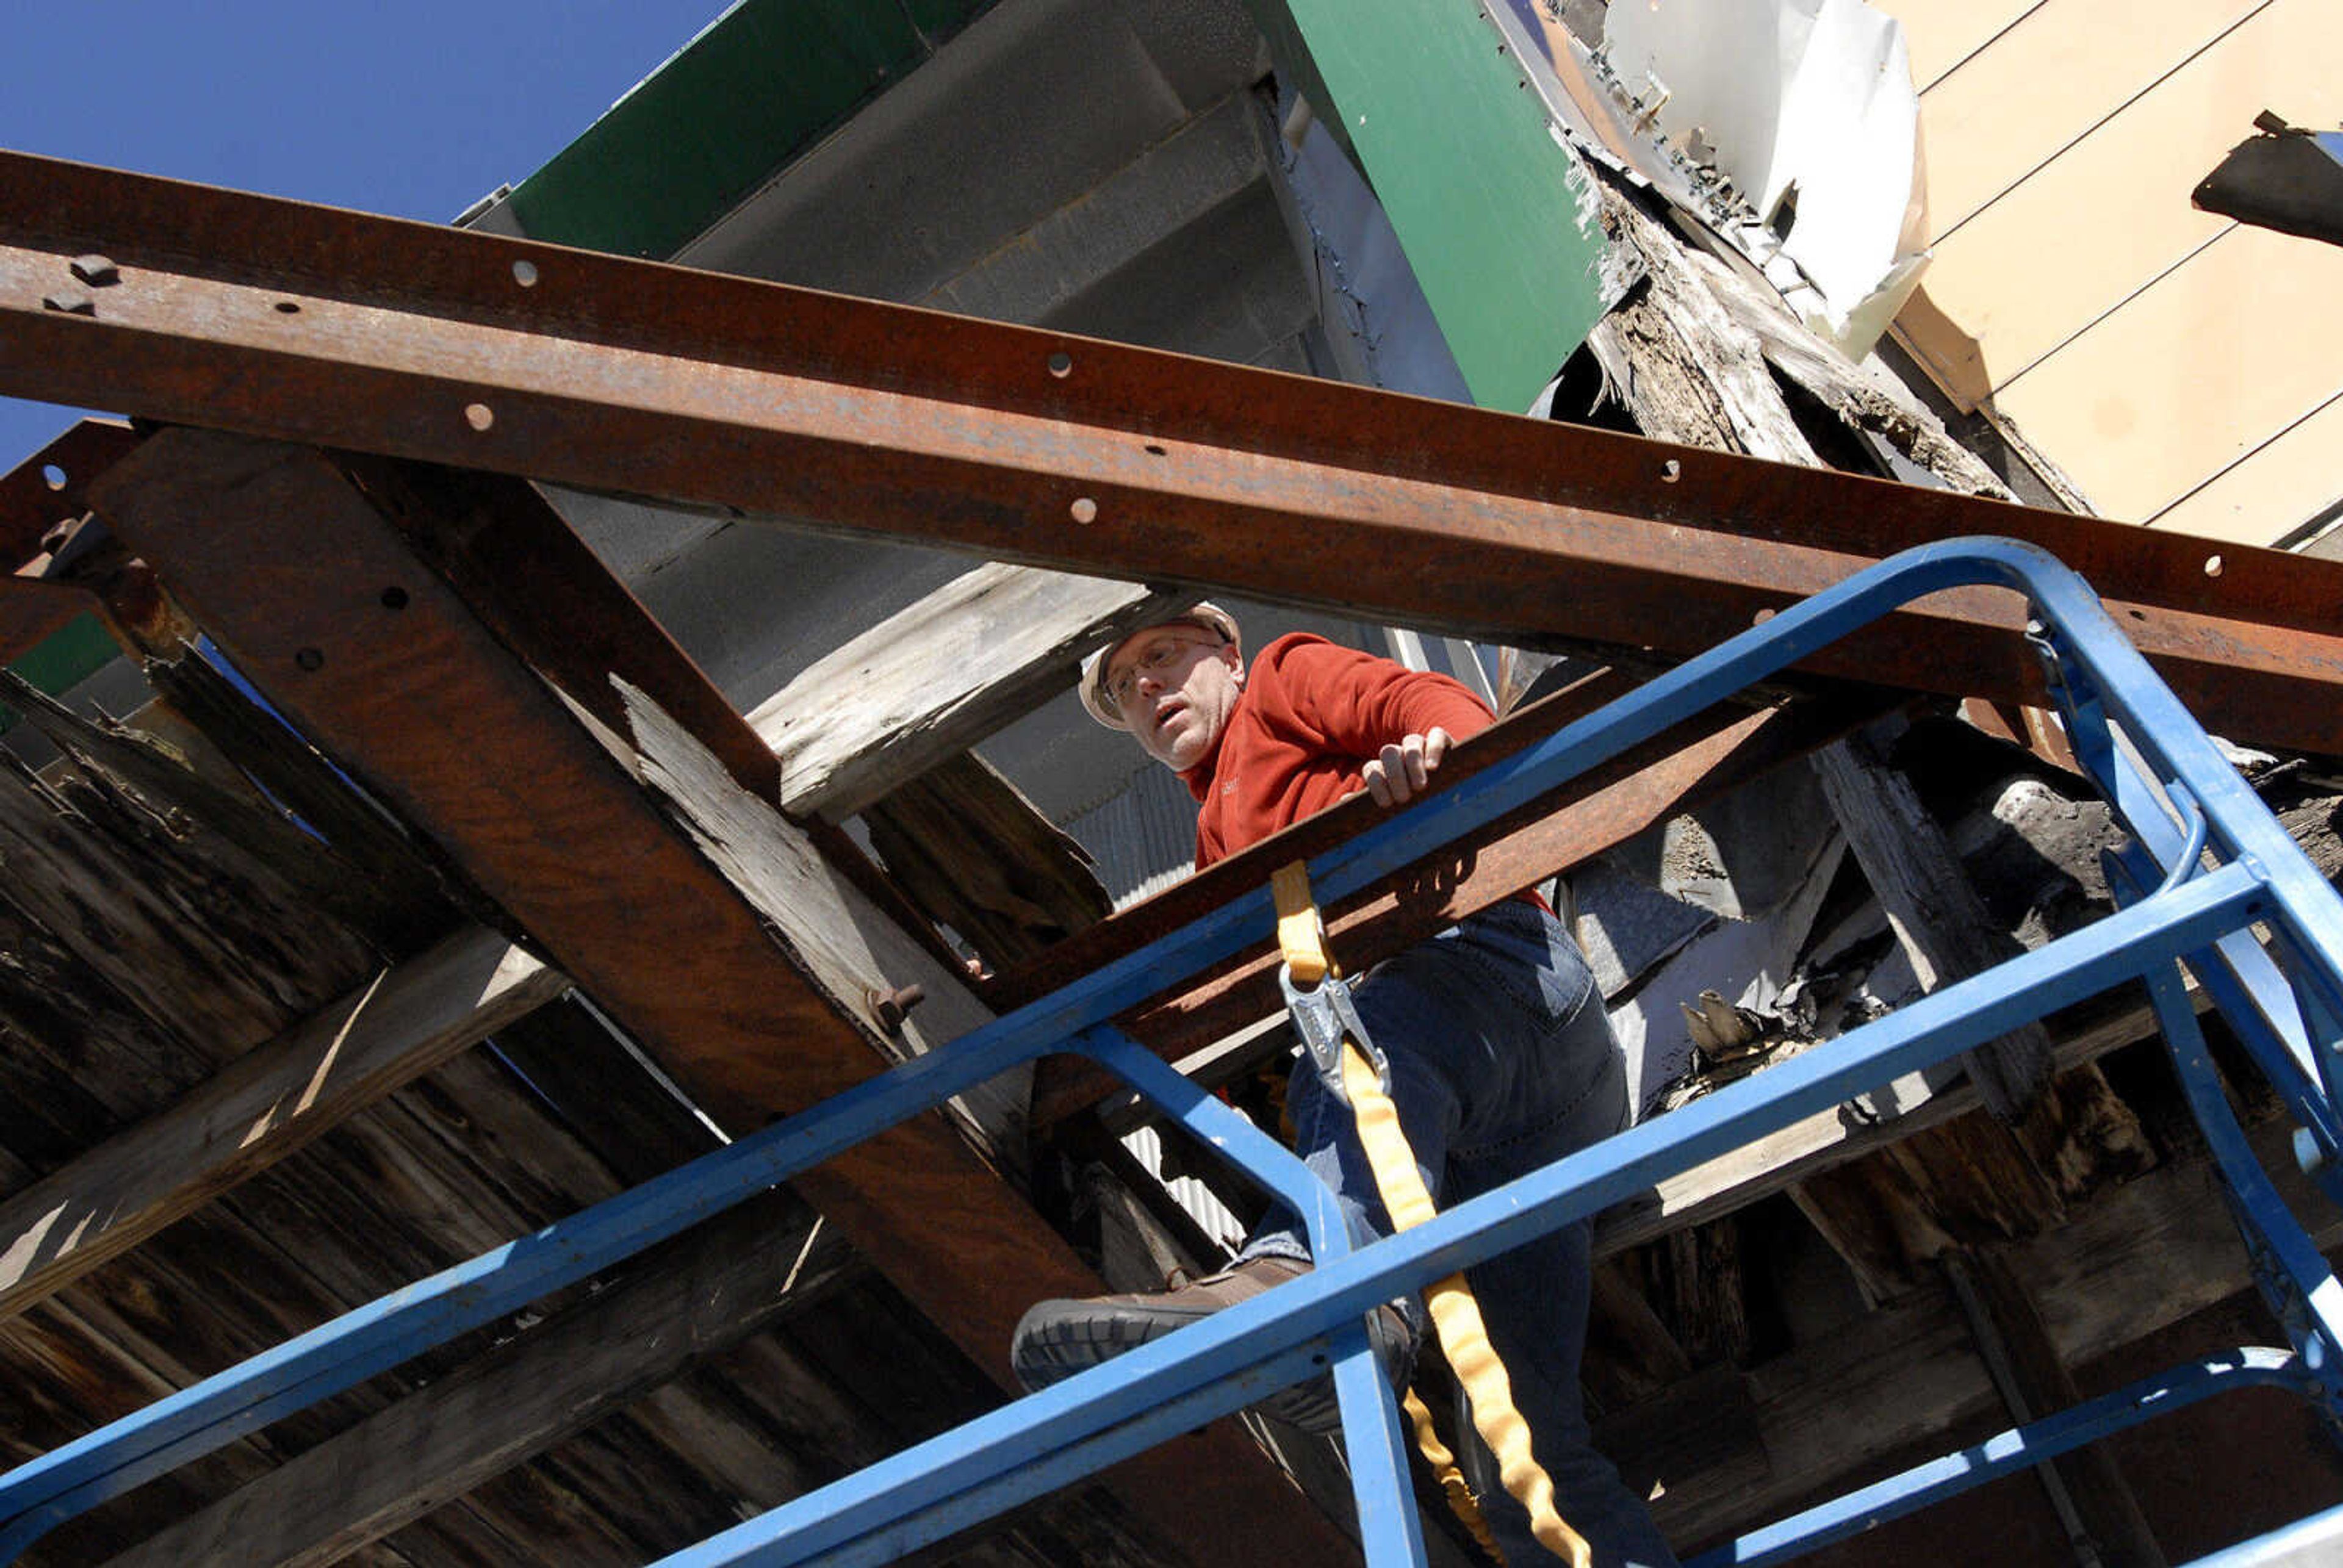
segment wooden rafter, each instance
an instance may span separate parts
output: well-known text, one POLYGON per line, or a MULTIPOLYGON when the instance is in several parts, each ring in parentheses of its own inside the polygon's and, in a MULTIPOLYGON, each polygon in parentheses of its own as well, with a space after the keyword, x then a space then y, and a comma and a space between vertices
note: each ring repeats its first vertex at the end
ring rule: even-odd
MULTIPOLYGON (((281 710, 460 860, 570 975, 726 1124, 752 1127, 778 1111, 811 1105, 877 1070, 887 1045, 863 999, 809 953, 841 934, 820 920, 885 926, 875 908, 760 909, 739 892, 669 821, 613 756, 412 549, 365 494, 316 452, 183 431, 151 442, 101 481, 96 501, 281 710)), ((796 1185, 978 1362, 1005 1380, 1009 1331, 1030 1300, 1102 1287, 945 1121, 929 1116, 868 1141, 796 1185)), ((1111 1472, 1135 1511, 1206 1561, 1270 1563, 1340 1561, 1348 1551, 1226 1424, 1111 1472), (1206 1512, 1186 1507, 1178 1478, 1201 1463, 1250 1494, 1250 1503, 1206 1512)), ((900 970, 853 977, 870 988, 914 978, 900 970)), ((890 950, 909 966, 919 950, 898 931, 890 950)), ((719 757, 739 743, 716 736, 719 757)))
POLYGON ((170 1106, 0 1204, 0 1319, 14 1314, 138 1243, 202 1203, 256 1173, 568 988, 568 980, 494 933, 476 929, 452 936, 423 956, 392 969, 240 1058, 170 1106))

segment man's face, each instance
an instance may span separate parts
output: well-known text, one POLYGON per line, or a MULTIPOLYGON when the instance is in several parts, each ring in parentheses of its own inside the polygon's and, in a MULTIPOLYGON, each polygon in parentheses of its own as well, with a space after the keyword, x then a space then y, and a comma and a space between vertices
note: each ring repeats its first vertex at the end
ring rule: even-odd
POLYGON ((1210 754, 1236 704, 1242 689, 1242 667, 1237 647, 1198 627, 1176 624, 1147 628, 1126 640, 1110 658, 1105 688, 1135 739, 1151 756, 1176 771, 1185 771, 1210 754))

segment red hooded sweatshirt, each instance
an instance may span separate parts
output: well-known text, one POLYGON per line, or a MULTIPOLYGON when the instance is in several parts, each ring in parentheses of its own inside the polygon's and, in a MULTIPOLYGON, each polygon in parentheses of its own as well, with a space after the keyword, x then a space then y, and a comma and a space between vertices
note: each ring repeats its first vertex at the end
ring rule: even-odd
POLYGON ((1195 863, 1200 869, 1365 788, 1362 769, 1384 745, 1439 727, 1458 741, 1491 725, 1493 715, 1463 685, 1444 675, 1417 672, 1309 634, 1288 634, 1262 648, 1250 665, 1244 688, 1212 753, 1181 775, 1201 804, 1195 863))

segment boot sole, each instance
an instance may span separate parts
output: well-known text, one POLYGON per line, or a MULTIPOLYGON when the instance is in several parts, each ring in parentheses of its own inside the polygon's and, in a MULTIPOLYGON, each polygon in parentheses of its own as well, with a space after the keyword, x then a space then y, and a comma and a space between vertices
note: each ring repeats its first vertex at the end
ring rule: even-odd
MULTIPOLYGON (((1035 1392, 1212 1315, 1210 1311, 1155 1308, 1133 1304, 1103 1309, 1097 1301, 1055 1301, 1040 1302, 1021 1320, 1011 1345, 1012 1366, 1026 1389, 1035 1392)), ((1253 1409, 1316 1436, 1339 1432, 1341 1412, 1331 1375, 1286 1388, 1256 1402, 1253 1409)), ((1404 1383, 1412 1359, 1404 1332, 1394 1332, 1383 1322, 1387 1311, 1378 1312, 1370 1337, 1380 1364, 1395 1388, 1404 1383)))

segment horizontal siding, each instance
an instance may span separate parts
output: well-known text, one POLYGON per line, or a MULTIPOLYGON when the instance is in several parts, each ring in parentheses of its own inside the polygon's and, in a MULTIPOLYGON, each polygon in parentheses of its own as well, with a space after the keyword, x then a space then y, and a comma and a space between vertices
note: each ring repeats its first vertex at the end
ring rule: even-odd
POLYGON ((1936 244, 1926 283, 1936 307, 1982 344, 1988 386, 1999 388, 2231 227, 2231 220, 2195 209, 2189 199, 2195 185, 2241 139, 2264 106, 2307 116, 2343 82, 2343 30, 2331 0, 2278 0, 2096 128, 2084 140, 1936 244))
POLYGON ((2343 22, 2334 0, 1884 0, 1908 29, 1921 94, 1934 256, 1921 291, 1896 326, 1922 364, 1964 406, 1988 405, 2068 475, 2101 514, 2225 540, 2265 544, 2285 537, 2335 499, 2318 444, 2333 447, 2343 377, 2343 313, 2333 307, 2343 281, 2343 250, 2236 225, 2191 207, 2191 190, 2269 107, 2300 124, 2330 120, 2343 68, 2343 22))
POLYGON ((2343 500, 2343 392, 2149 519, 2153 527, 2227 541, 2264 545, 2275 543, 2343 500))
POLYGON ((1874 7, 1896 17, 1906 28, 1913 82, 1925 92, 1997 35, 2051 0, 1872 0, 1874 7))
POLYGON ((1921 95, 1930 221, 1936 236, 1948 236, 2000 194, 2013 186, 2270 0, 2048 0, 1921 95))
POLYGON ((2069 473, 2104 515, 2136 521, 2151 518, 2328 402, 2343 382, 2343 248, 2242 226, 2235 228, 1996 395, 1996 407, 2069 473))

